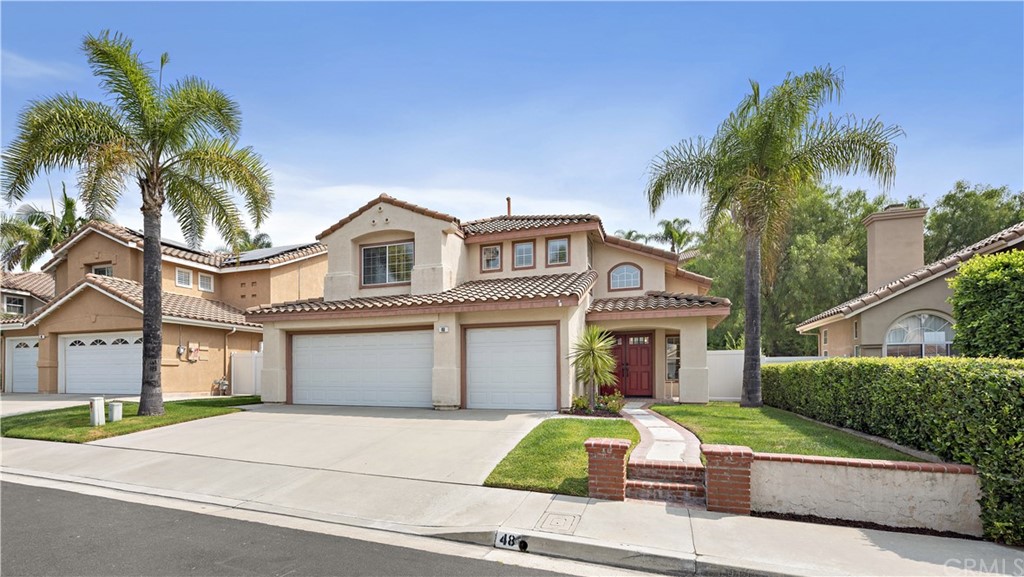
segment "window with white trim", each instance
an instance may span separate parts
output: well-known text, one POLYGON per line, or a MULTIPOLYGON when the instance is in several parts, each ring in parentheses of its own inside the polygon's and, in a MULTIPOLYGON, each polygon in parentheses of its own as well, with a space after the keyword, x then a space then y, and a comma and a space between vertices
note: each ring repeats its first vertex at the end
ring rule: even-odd
POLYGON ((952 321, 939 315, 921 312, 910 314, 901 318, 890 327, 886 335, 883 356, 921 357, 946 356, 954 355, 953 346, 955 332, 952 321))
POLYGON ((666 336, 666 380, 675 381, 679 379, 680 355, 680 336, 666 336))
POLYGON ((829 333, 828 329, 824 329, 822 335, 822 344, 824 345, 828 345, 829 339, 829 333))
POLYGON ((410 241, 399 243, 362 247, 362 285, 369 286, 406 283, 411 282, 411 274, 414 264, 414 243, 410 241))
POLYGON ((4 312, 11 314, 16 314, 20 315, 25 313, 25 299, 21 297, 9 296, 5 296, 4 301, 4 312))
POLYGON ((617 266, 610 271, 610 289, 615 290, 636 289, 641 288, 641 270, 637 266, 626 263, 617 266))
POLYGON ((199 272, 198 277, 198 287, 200 291, 209 292, 214 292, 214 279, 213 275, 208 274, 199 272))
POLYGON ((481 247, 481 271, 498 271, 502 269, 501 245, 490 245, 481 247))
POLYGON ((517 269, 522 268, 534 268, 534 242, 530 241, 531 242, 518 242, 513 244, 514 258, 513 268, 517 269))
POLYGON ((192 271, 188 269, 176 268, 176 273, 175 280, 176 286, 186 288, 192 288, 193 284, 192 277, 192 271))
POLYGON ((569 238, 547 239, 547 265, 552 266, 565 265, 569 264, 569 238))
POLYGON ((98 265, 93 265, 91 270, 92 274, 111 277, 113 276, 113 266, 110 264, 102 264, 98 265))

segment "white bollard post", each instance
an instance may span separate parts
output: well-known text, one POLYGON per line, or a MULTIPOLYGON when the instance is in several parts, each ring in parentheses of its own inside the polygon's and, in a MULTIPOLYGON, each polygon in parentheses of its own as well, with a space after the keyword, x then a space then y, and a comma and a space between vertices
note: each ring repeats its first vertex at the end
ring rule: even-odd
POLYGON ((109 416, 108 420, 113 423, 122 420, 123 412, 123 403, 119 402, 111 402, 109 405, 109 416))
POLYGON ((92 397, 90 400, 90 426, 101 426, 105 424, 105 414, 104 397, 92 397))

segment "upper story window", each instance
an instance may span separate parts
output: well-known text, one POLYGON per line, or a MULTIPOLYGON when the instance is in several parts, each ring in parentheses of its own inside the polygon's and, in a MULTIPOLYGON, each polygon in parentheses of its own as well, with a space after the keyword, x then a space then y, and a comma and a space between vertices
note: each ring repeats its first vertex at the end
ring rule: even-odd
POLYGON ((884 349, 884 356, 904 356, 915 357, 944 356, 953 354, 952 348, 955 332, 950 320, 933 314, 923 313, 915 313, 904 316, 890 327, 886 335, 884 349))
POLYGON ((822 335, 822 344, 824 345, 828 345, 829 341, 829 333, 828 329, 824 329, 822 335))
POLYGON ((186 288, 192 288, 193 284, 192 277, 192 271, 188 269, 176 268, 175 282, 176 286, 186 288))
POLYGON ((569 247, 569 237, 547 239, 547 266, 562 266, 570 264, 569 247))
POLYGON ((202 273, 198 273, 198 287, 200 291, 209 292, 214 292, 214 279, 213 275, 202 273))
POLYGON ((481 271, 486 272, 501 271, 502 265, 501 244, 496 245, 487 245, 481 247, 481 271))
POLYGON ((402 284, 411 282, 411 274, 414 263, 414 243, 410 241, 362 247, 362 286, 372 286, 392 284, 402 284))
POLYGON ((609 273, 609 286, 610 290, 624 290, 641 288, 642 284, 642 270, 637 266, 630 263, 624 263, 613 267, 609 273))
POLYGON ((853 337, 855 340, 859 339, 859 323, 856 319, 853 322, 853 337))
POLYGON ((21 297, 9 296, 5 296, 4 301, 4 309, 5 313, 21 315, 25 313, 25 299, 21 297))
POLYGON ((98 265, 93 265, 91 270, 93 274, 104 276, 113 276, 113 266, 110 264, 102 264, 98 265))
POLYGON ((518 242, 513 244, 514 256, 513 269, 523 269, 534 268, 535 264, 534 255, 535 244, 532 240, 527 242, 518 242))

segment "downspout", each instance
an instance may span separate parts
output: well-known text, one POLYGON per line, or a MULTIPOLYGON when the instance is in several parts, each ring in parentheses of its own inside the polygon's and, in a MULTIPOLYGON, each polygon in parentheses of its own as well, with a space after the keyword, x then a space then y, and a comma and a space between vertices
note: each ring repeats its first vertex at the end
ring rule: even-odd
MULTIPOLYGON (((234 326, 231 331, 225 334, 224 341, 224 362, 223 366, 225 370, 224 380, 227 380, 230 384, 229 375, 230 377, 229 368, 230 358, 229 341, 229 337, 239 330, 237 326, 234 326)), ((226 390, 221 390, 221 395, 226 394, 226 390)))

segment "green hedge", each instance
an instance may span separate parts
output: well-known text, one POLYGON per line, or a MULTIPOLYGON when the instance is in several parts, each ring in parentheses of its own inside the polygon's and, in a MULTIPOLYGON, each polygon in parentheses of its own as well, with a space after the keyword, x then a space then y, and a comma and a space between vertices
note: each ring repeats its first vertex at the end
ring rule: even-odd
POLYGON ((1014 250, 1001 253, 972 258, 961 266, 957 275, 949 282, 953 292, 951 299, 956 326, 955 345, 963 356, 1024 358, 1024 261, 1024 251, 1014 250))
POLYGON ((762 366, 762 391, 765 404, 801 414, 817 420, 887 438, 904 445, 933 453, 946 460, 973 465, 980 476, 982 488, 981 508, 986 537, 1011 544, 1024 545, 1024 361, 943 357, 930 359, 859 358, 762 366))

